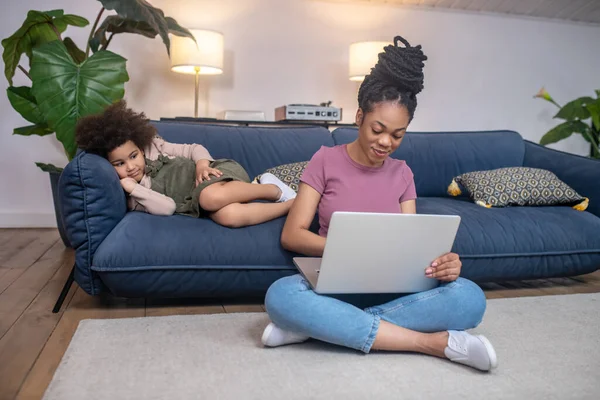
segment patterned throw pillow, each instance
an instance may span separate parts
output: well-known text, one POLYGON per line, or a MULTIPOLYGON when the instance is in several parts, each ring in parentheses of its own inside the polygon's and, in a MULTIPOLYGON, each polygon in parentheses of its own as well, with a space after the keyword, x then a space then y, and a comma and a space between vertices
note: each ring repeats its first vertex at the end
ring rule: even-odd
POLYGON ((468 192, 472 200, 477 204, 485 207, 530 206, 571 205, 575 210, 583 211, 587 208, 589 200, 583 197, 548 170, 524 167, 511 167, 485 171, 477 171, 463 174, 454 178, 448 189, 448 193, 453 196, 457 196, 461 194, 460 186, 464 187, 468 192))
MULTIPOLYGON (((295 191, 298 192, 299 189, 300 179, 304 171, 308 161, 292 163, 281 165, 268 169, 265 171, 273 174, 289 186, 295 191)), ((261 175, 260 175, 255 178, 254 182, 258 183, 261 175)))

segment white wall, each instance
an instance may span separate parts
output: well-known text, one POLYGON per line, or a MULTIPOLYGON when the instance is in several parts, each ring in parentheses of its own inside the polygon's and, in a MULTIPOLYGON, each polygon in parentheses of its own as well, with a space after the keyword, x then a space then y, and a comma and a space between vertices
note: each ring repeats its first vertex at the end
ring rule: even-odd
MULTIPOLYGON (((223 32, 226 44, 226 67, 224 75, 210 78, 210 117, 225 109, 263 110, 271 120, 274 107, 290 103, 315 103, 330 100, 344 109, 344 122, 351 122, 356 108, 357 83, 347 80, 348 45, 356 40, 390 40, 398 33, 413 44, 421 44, 426 55, 425 85, 411 130, 457 130, 512 129, 537 142, 545 132, 557 123, 552 117, 556 110, 552 105, 532 96, 544 85, 559 103, 594 93, 600 86, 597 73, 600 65, 600 27, 520 18, 424 10, 383 5, 339 4, 314 0, 150 0, 187 28, 208 28, 223 32)), ((53 136, 43 138, 11 136, 13 127, 28 125, 11 107, 3 94, 0 98, 0 226, 54 226, 53 206, 48 176, 34 165, 35 161, 50 162, 63 166, 67 163, 60 146, 53 136)), ((167 54, 162 42, 132 35, 118 35, 111 44, 111 49, 127 58, 130 81, 125 86, 129 105, 153 118, 193 115, 193 77, 170 72, 167 54)), ((8 37, 20 26, 29 9, 48 10, 47 0, 10 1, 4 5, 0 20, 0 38, 8 37)), ((51 6, 94 20, 101 4, 92 0, 53 0, 51 6)), ((578 154, 587 154, 587 144, 578 135, 553 147, 578 154)), ((90 28, 71 28, 66 32, 83 48, 90 28)), ((15 85, 24 85, 28 82, 18 71, 15 85)), ((205 113, 201 102, 200 113, 205 113)))

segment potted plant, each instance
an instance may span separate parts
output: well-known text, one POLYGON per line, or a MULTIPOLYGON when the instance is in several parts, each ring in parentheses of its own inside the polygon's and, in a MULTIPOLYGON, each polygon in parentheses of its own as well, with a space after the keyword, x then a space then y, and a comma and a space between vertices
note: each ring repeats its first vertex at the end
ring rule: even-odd
POLYGON ((540 144, 545 145, 557 142, 570 136, 574 133, 579 133, 590 145, 590 151, 589 156, 592 158, 600 159, 600 90, 595 90, 596 98, 588 97, 580 97, 562 106, 557 103, 543 87, 533 98, 541 98, 553 104, 559 108, 558 112, 553 118, 561 119, 565 121, 547 132, 540 140, 540 144))
MULTIPOLYGON (((14 129, 13 134, 28 136, 35 135, 43 136, 55 133, 63 147, 68 161, 76 155, 75 126, 80 117, 100 112, 108 105, 124 97, 124 83, 129 80, 125 58, 106 49, 116 34, 127 33, 140 34, 150 38, 161 37, 169 55, 170 49, 169 33, 194 39, 190 32, 181 26, 172 18, 165 16, 162 10, 154 7, 144 0, 98 0, 102 6, 92 27, 84 51, 72 39, 63 36, 68 26, 86 27, 90 21, 76 15, 64 14, 64 10, 40 11, 29 11, 23 25, 11 36, 2 40, 5 75, 9 83, 7 95, 12 106, 21 116, 32 124, 14 129), (13 78, 18 69, 31 80, 31 86, 13 86, 13 78), (29 70, 19 63, 23 54, 29 58, 29 70), (100 20, 105 10, 114 10, 117 14, 106 17, 101 24, 100 20)), ((66 237, 58 200, 58 182, 62 169, 51 164, 35 163, 44 171, 49 171, 58 228, 65 246, 71 247, 66 237)))

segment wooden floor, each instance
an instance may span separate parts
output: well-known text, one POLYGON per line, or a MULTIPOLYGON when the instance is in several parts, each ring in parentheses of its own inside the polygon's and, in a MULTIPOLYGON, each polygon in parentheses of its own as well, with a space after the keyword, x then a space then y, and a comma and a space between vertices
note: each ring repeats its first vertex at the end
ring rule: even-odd
MULTIPOLYGON (((108 297, 91 297, 74 284, 60 312, 54 315, 51 310, 73 265, 74 253, 64 247, 56 229, 0 229, 0 399, 38 399, 42 397, 75 331, 80 320, 94 318, 116 318, 171 315, 176 314, 198 314, 240 312, 262 312, 265 308, 260 304, 162 302, 108 297)), ((498 298, 600 292, 600 270, 592 274, 570 278, 512 282, 497 284, 482 284, 488 298, 498 298)))

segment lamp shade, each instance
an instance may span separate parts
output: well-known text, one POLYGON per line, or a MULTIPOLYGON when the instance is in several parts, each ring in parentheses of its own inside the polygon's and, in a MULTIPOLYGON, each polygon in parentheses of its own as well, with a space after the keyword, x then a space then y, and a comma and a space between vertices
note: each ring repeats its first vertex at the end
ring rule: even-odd
POLYGON ((189 38, 176 36, 172 36, 171 41, 171 70, 176 72, 190 74, 196 74, 197 69, 200 74, 214 75, 223 73, 223 64, 224 42, 223 35, 218 32, 207 30, 198 30, 192 29, 190 31, 196 39, 197 45, 189 38))
POLYGON ((349 54, 349 79, 353 81, 360 81, 364 80, 365 76, 369 74, 371 70, 376 64, 378 61, 378 54, 382 52, 384 47, 390 44, 390 42, 380 41, 367 41, 365 42, 358 42, 350 45, 349 54))

